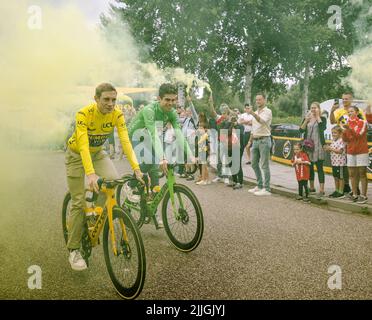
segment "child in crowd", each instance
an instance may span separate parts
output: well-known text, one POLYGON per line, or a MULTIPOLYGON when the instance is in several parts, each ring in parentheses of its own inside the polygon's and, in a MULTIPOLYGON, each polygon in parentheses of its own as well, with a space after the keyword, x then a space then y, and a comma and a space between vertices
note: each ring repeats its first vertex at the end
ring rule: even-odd
POLYGON ((295 168, 296 176, 298 182, 299 190, 299 195, 295 198, 298 200, 303 200, 305 203, 310 201, 308 197, 309 193, 308 185, 308 181, 310 178, 310 165, 311 163, 308 156, 306 152, 304 152, 301 143, 295 143, 294 146, 294 155, 292 159, 292 164, 295 168), (305 191, 305 196, 303 195, 303 191, 305 191))
POLYGON ((331 163, 332 167, 332 171, 335 182, 335 191, 328 196, 331 198, 336 198, 340 199, 344 198, 344 187, 345 183, 344 179, 345 173, 347 176, 347 167, 346 150, 345 152, 346 146, 342 139, 342 129, 339 125, 332 128, 332 137, 333 141, 329 146, 325 146, 325 150, 330 152, 331 163))
POLYGON ((206 122, 200 122, 199 127, 197 132, 198 138, 198 162, 200 167, 199 167, 201 171, 201 180, 195 183, 198 185, 207 185, 211 183, 209 180, 208 164, 209 150, 209 145, 208 126, 206 122))
POLYGON ((228 130, 228 137, 227 141, 228 145, 228 156, 232 156, 232 161, 230 167, 233 182, 228 186, 232 186, 234 190, 243 188, 243 181, 242 158, 243 154, 245 145, 244 144, 244 129, 243 125, 238 124, 238 116, 236 113, 232 113, 230 119, 226 127, 228 130))

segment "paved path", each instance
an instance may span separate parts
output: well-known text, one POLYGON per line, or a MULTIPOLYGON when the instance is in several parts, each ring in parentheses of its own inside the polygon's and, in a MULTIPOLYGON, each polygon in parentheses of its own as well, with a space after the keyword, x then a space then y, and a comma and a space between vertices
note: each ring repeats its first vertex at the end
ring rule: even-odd
MULTIPOLYGON (((294 168, 277 162, 272 161, 270 162, 271 178, 271 183, 276 186, 280 186, 297 192, 298 188, 297 180, 296 180, 294 168)), ((335 191, 335 188, 333 176, 329 174, 325 174, 325 192, 327 196, 335 191)), ((243 172, 245 177, 255 179, 255 175, 251 165, 246 165, 246 158, 244 158, 243 172)), ((368 197, 368 203, 372 205, 372 184, 369 182, 368 197)), ((315 186, 318 192, 319 188, 319 183, 317 179, 317 173, 315 173, 315 186)))
MULTIPOLYGON (((270 161, 271 183, 272 186, 281 187, 285 188, 297 193, 298 191, 298 186, 295 174, 294 168, 290 166, 279 163, 274 161, 270 161)), ((250 180, 256 181, 256 177, 251 165, 246 165, 247 159, 245 152, 243 159, 243 173, 244 177, 250 180)), ((325 190, 326 196, 334 192, 335 188, 333 176, 329 174, 325 174, 325 190)), ((368 204, 372 205, 372 185, 370 181, 369 188, 367 193, 368 197, 368 204)), ((315 187, 318 192, 319 189, 319 184, 318 180, 317 173, 315 173, 315 187)))
MULTIPOLYGON (((248 193, 246 188, 234 191, 220 183, 207 186, 200 186, 187 182, 199 198, 204 210, 205 232, 201 245, 192 253, 184 254, 174 249, 169 243, 163 230, 157 231, 148 224, 141 229, 144 240, 147 258, 147 277, 140 299, 372 299, 372 220, 370 216, 329 211, 312 205, 300 203, 288 198, 275 195, 268 198, 258 198, 248 193), (326 284, 329 278, 328 269, 331 265, 339 265, 342 271, 342 290, 330 290, 326 284)), ((2 178, 0 222, 0 299, 118 299, 106 271, 101 246, 94 251, 90 269, 80 273, 72 271, 69 266, 61 228, 61 204, 66 188, 63 153, 42 152, 17 155, 3 159, 3 163, 8 165, 0 169, 2 178), (27 286, 28 277, 27 268, 32 265, 40 265, 42 272, 42 290, 30 290, 27 286)), ((114 161, 121 172, 128 172, 128 165, 123 161, 114 161)))

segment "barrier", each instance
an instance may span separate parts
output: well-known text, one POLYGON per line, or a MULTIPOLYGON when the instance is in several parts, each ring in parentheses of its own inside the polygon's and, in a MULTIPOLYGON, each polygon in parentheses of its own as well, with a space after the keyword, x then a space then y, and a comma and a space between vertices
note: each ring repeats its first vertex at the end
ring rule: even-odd
MULTIPOLYGON (((300 138, 289 137, 277 136, 272 136, 273 145, 272 148, 272 156, 271 158, 273 161, 288 165, 291 165, 291 160, 293 156, 293 145, 298 142, 303 140, 300 138)), ((329 152, 326 152, 326 158, 324 162, 324 171, 327 173, 332 173, 332 170, 329 152)), ((368 169, 367 167, 368 172, 367 175, 369 180, 372 180, 372 154, 370 154, 370 161, 368 169)), ((369 147, 372 147, 372 142, 368 142, 369 147)), ((327 145, 331 143, 330 140, 326 140, 327 145)))

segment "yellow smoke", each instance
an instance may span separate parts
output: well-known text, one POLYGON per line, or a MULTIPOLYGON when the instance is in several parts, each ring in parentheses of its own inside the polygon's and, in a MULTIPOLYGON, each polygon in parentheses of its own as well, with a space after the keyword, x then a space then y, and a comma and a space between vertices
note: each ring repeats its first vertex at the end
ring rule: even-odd
POLYGON ((372 7, 369 7, 366 0, 364 3, 360 1, 352 1, 352 4, 358 6, 362 6, 360 15, 354 25, 360 42, 360 46, 347 60, 352 69, 350 74, 346 81, 353 89, 357 98, 372 101, 372 76, 371 78, 372 70, 372 29, 368 21, 372 16, 372 7))
POLYGON ((114 21, 103 31, 98 25, 95 29, 89 24, 86 17, 72 1, 62 2, 58 7, 49 5, 47 1, 38 1, 36 6, 40 10, 35 12, 35 1, 19 0, 16 5, 11 2, 2 2, 0 6, 2 17, 0 21, 0 71, 0 116, 2 120, 0 137, 11 145, 33 148, 58 146, 62 144, 67 132, 68 125, 71 121, 76 110, 93 101, 94 87, 101 82, 112 82, 115 86, 128 87, 148 87, 156 88, 165 81, 183 81, 189 83, 196 79, 201 86, 205 87, 205 83, 199 80, 195 76, 185 73, 183 69, 160 70, 154 63, 139 63, 139 50, 123 22, 114 21), (92 86, 91 92, 80 90, 81 86, 92 86))
POLYGON ((348 81, 354 90, 357 97, 362 99, 366 99, 372 102, 372 44, 355 52, 348 60, 351 67, 352 71, 348 79, 348 81))
POLYGON ((211 89, 209 84, 205 81, 201 80, 196 76, 195 75, 190 73, 186 73, 184 69, 182 68, 175 68, 173 69, 171 68, 166 70, 167 75, 168 73, 168 78, 173 82, 181 82, 183 83, 190 89, 194 82, 199 88, 205 88, 209 91, 211 92, 211 89))
POLYGON ((137 55, 137 51, 128 32, 123 28, 117 33, 118 26, 112 26, 110 33, 121 39, 114 44, 109 37, 104 37, 100 30, 89 27, 84 16, 76 6, 69 4, 57 8, 49 6, 47 1, 41 1, 39 6, 41 14, 41 28, 33 28, 34 16, 30 11, 30 2, 23 0, 14 5, 10 2, 1 4, 2 19, 0 19, 0 42, 7 45, 0 46, 1 67, 0 80, 1 86, 0 93, 1 137, 12 143, 20 143, 24 146, 42 146, 63 141, 67 121, 71 121, 71 116, 75 111, 93 100, 94 91, 88 93, 77 90, 78 85, 95 85, 101 82, 109 82, 124 86, 133 86, 137 55))

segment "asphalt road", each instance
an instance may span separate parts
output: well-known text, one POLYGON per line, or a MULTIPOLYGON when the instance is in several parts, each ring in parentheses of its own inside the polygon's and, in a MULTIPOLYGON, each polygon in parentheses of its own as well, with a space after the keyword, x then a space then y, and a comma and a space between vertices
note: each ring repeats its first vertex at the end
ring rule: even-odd
MULTIPOLYGON (((169 243, 163 230, 157 230, 151 225, 146 225, 141 229, 147 255, 147 273, 145 285, 139 299, 372 299, 372 217, 325 210, 316 206, 277 196, 258 198, 248 193, 247 188, 234 191, 222 184, 199 186, 185 181, 195 192, 203 207, 205 222, 204 237, 199 247, 193 252, 186 254, 179 252, 169 243), (342 272, 342 290, 330 290, 327 284, 329 278, 328 267, 338 265, 342 272)), ((14 154, 2 160, 0 174, 2 181, 0 196, 2 207, 0 211, 0 299, 119 299, 110 281, 104 262, 102 246, 94 250, 90 268, 83 272, 72 272, 67 259, 68 254, 63 241, 61 222, 61 207, 66 188, 63 152, 30 152, 21 154, 14 154), (39 265, 42 271, 42 288, 31 290, 27 285, 30 275, 26 272, 31 265, 39 265)), ((114 161, 121 172, 129 172, 129 166, 124 162, 114 161)))

